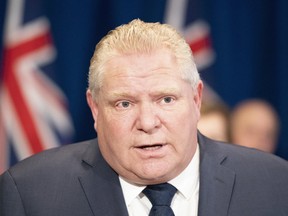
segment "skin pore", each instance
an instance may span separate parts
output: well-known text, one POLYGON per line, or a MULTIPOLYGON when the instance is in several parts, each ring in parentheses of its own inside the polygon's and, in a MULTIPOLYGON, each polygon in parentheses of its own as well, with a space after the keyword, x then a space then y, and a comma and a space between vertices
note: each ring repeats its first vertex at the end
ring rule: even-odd
POLYGON ((197 125, 200 115, 201 96, 203 84, 200 80, 195 91, 188 82, 182 79, 175 59, 171 52, 166 49, 160 49, 148 54, 132 54, 128 56, 118 56, 113 58, 107 63, 103 81, 103 85, 100 90, 97 102, 92 99, 91 91, 87 90, 87 99, 95 121, 94 125, 98 135, 99 145, 101 152, 112 168, 122 177, 128 181, 138 184, 154 184, 171 180, 184 170, 192 159, 196 149, 197 143, 197 125))

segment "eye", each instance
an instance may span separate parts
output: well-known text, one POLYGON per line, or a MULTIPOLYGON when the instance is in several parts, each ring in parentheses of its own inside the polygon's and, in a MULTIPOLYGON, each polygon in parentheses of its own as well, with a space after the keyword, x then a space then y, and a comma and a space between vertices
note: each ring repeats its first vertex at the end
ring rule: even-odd
POLYGON ((174 98, 170 96, 167 96, 162 99, 162 103, 167 104, 169 104, 173 102, 174 100, 174 98))
POLYGON ((118 102, 116 105, 116 107, 121 108, 127 108, 131 105, 129 101, 120 101, 122 102, 118 102))

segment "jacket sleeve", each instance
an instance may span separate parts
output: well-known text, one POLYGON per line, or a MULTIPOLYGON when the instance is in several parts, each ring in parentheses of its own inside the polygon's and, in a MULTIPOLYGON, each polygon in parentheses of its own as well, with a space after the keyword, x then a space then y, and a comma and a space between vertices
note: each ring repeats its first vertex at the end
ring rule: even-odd
POLYGON ((0 176, 0 215, 3 216, 25 216, 25 210, 22 202, 21 197, 17 188, 17 186, 14 181, 12 177, 8 171, 7 171, 0 176))

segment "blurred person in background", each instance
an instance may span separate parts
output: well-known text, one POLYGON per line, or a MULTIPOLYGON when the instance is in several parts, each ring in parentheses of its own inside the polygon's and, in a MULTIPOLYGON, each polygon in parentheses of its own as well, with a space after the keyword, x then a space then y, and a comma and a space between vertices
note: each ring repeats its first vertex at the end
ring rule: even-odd
POLYGON ((210 102, 204 100, 201 107, 201 115, 200 119, 198 123, 198 128, 201 133, 210 138, 220 141, 228 142, 229 140, 230 134, 229 129, 230 131, 229 121, 230 115, 230 111, 227 105, 220 101, 216 101, 210 102))
POLYGON ((273 107, 267 102, 263 100, 257 99, 250 99, 239 103, 233 110, 231 114, 231 142, 240 145, 261 150, 266 152, 273 153, 276 151, 278 138, 279 128, 279 119, 278 115, 273 107))

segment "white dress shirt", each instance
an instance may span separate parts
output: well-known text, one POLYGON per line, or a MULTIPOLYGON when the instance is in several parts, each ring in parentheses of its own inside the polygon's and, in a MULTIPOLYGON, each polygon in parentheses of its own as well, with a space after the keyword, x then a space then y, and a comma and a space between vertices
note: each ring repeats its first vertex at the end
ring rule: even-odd
MULTIPOLYGON (((198 211, 199 189, 199 147, 197 144, 197 148, 192 160, 183 172, 175 178, 168 182, 178 189, 172 200, 171 207, 173 209, 175 216, 197 216, 198 211)), ((152 206, 149 200, 142 192, 145 186, 139 186, 131 184, 124 180, 123 178, 119 177, 125 200, 129 215, 130 216, 147 216, 152 206)))

